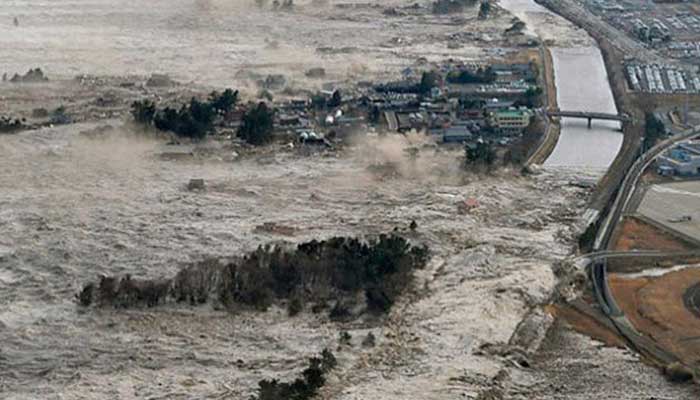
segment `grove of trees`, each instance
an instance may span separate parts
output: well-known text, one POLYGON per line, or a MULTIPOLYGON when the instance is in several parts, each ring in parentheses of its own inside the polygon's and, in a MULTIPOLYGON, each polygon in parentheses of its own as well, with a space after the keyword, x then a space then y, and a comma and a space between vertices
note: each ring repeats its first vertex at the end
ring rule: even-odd
POLYGON ((478 142, 474 145, 469 145, 465 146, 465 166, 483 165, 490 166, 496 161, 496 152, 491 144, 481 141, 483 142, 478 142))
POLYGON ((465 69, 458 71, 452 71, 447 76, 447 81, 454 84, 489 84, 495 82, 497 77, 496 74, 490 66, 484 69, 480 68, 475 71, 465 69))
POLYGON ((152 126, 161 131, 169 131, 181 137, 186 137, 196 140, 200 140, 213 131, 216 119, 233 109, 238 100, 238 91, 227 89, 222 93, 213 91, 205 102, 192 97, 188 103, 184 104, 178 109, 170 107, 159 109, 153 101, 148 100, 134 101, 131 106, 131 113, 137 123, 148 126, 152 126))
POLYGON ((274 113, 264 102, 260 102, 255 106, 249 109, 243 117, 241 125, 237 135, 247 142, 254 145, 260 145, 271 142, 274 125, 273 117, 274 113))
POLYGON ((137 280, 130 277, 102 277, 100 281, 87 284, 78 296, 79 303, 85 306, 93 304, 103 307, 126 308, 142 306, 151 307, 168 302, 187 302, 196 306, 214 299, 228 308, 246 306, 263 311, 277 301, 295 302, 291 314, 301 312, 305 304, 312 303, 322 309, 335 303, 336 314, 351 317, 347 306, 356 302, 360 293, 364 294, 366 310, 379 313, 388 311, 397 299, 412 283, 414 270, 426 265, 429 255, 427 247, 412 246, 404 238, 391 234, 367 241, 354 238, 337 237, 326 240, 303 243, 292 249, 275 246, 261 246, 255 251, 225 265, 213 260, 193 264, 182 270, 174 278, 162 280, 137 280))

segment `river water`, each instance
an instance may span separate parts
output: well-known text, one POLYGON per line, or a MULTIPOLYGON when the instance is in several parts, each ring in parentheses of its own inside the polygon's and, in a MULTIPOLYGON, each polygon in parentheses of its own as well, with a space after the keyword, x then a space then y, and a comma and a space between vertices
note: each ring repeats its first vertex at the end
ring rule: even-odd
MULTIPOLYGON (((561 110, 618 113, 615 104, 601 52, 587 34, 562 18, 557 16, 530 0, 501 0, 500 4, 523 20, 529 27, 530 32, 545 40, 554 41, 554 47, 550 47, 553 56, 558 105, 561 110)), ((620 124, 613 121, 593 121, 591 129, 587 128, 587 120, 563 118, 560 137, 556 147, 545 163, 547 167, 586 169, 604 173, 612 163, 621 148, 623 136, 619 130, 620 124)))

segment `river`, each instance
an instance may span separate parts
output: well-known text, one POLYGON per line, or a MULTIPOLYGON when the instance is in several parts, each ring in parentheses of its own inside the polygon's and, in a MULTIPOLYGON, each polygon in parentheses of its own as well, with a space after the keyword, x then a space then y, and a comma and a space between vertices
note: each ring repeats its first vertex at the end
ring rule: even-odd
MULTIPOLYGON (((553 57, 558 105, 561 110, 574 111, 588 111, 610 113, 618 113, 615 104, 603 58, 599 49, 588 35, 561 17, 557 16, 531 0, 501 0, 500 4, 523 20, 528 26, 529 31, 543 39, 554 42, 554 46, 550 48, 553 57)), ((601 121, 594 121, 590 130, 586 120, 563 118, 560 138, 554 150, 545 163, 545 167, 562 168, 574 168, 598 171, 602 175, 610 166, 620 150, 623 139, 619 122, 601 121)))

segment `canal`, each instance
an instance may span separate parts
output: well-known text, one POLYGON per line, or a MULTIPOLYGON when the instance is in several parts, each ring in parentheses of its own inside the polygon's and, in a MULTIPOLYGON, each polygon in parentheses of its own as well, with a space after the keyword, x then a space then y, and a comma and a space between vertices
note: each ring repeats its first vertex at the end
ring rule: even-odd
MULTIPOLYGON (((551 44, 550 48, 553 57, 558 105, 561 110, 613 113, 617 112, 602 54, 590 36, 567 21, 542 7, 531 0, 501 0, 499 4, 528 24, 528 31, 551 44)), ((619 152, 623 139, 619 123, 612 121, 594 121, 590 130, 586 120, 563 118, 561 124, 562 128, 557 145, 545 163, 545 167, 584 169, 604 174, 619 152)))

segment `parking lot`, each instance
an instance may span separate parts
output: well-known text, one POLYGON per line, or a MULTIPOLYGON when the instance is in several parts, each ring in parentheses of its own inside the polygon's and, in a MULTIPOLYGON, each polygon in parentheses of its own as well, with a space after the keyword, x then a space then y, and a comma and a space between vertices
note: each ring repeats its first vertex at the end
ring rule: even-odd
POLYGON ((690 240, 700 242, 700 181, 681 182, 651 185, 647 191, 637 211, 644 217, 690 240))

